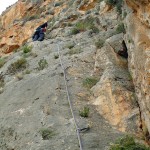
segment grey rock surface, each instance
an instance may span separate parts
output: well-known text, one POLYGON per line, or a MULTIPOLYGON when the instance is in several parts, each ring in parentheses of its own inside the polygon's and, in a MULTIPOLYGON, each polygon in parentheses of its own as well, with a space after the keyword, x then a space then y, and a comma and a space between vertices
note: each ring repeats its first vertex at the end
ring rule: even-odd
MULTIPOLYGON (((84 150, 105 150, 109 148, 110 143, 115 141, 119 137, 121 137, 124 133, 118 130, 116 126, 111 124, 105 115, 101 114, 97 107, 97 106, 93 104, 97 97, 99 97, 102 83, 108 79, 112 84, 111 88, 115 95, 116 88, 124 88, 126 92, 130 94, 134 93, 132 81, 127 80, 128 75, 127 65, 127 61, 116 54, 112 49, 108 42, 108 41, 112 44, 117 43, 117 47, 120 47, 119 42, 116 42, 121 35, 114 35, 117 22, 118 22, 115 11, 99 16, 100 24, 98 27, 100 31, 99 33, 95 33, 90 30, 73 35, 69 34, 69 31, 74 27, 61 27, 62 23, 62 20, 57 20, 55 29, 49 33, 44 41, 40 42, 29 42, 28 45, 32 47, 32 51, 25 55, 22 50, 9 56, 6 63, 0 70, 5 74, 5 83, 4 90, 0 95, 0 149, 3 150, 78 150, 79 148, 74 122, 72 117, 67 99, 66 90, 63 74, 63 71, 60 64, 60 60, 58 52, 58 48, 60 48, 61 59, 62 59, 67 77, 66 79, 68 85, 69 93, 75 115, 79 128, 90 127, 88 131, 81 133, 81 137, 84 150), (7 74, 7 70, 10 65, 17 60, 23 57, 27 59, 28 66, 22 73, 23 78, 19 81, 16 75, 7 74), (83 80, 89 77, 98 78, 98 82, 91 90, 83 86, 83 80), (88 118, 84 118, 79 115, 79 111, 85 106, 90 108, 90 113, 88 118), (102 48, 98 49, 94 43, 100 38, 106 41, 102 48), (46 131, 51 130, 51 134, 49 139, 44 139, 41 133, 45 129, 46 131), (42 70, 39 69, 39 62, 44 59, 48 65, 42 70), (119 81, 113 79, 117 76, 119 81)), ((85 19, 90 14, 80 15, 81 19, 85 19)), ((71 22, 73 26, 78 21, 78 17, 77 19, 71 22)), ((138 111, 130 117, 138 117, 138 111)), ((107 87, 105 92, 102 93, 107 96, 107 87)), ((77 1, 73 4, 80 3, 80 1, 77 1)), ((130 125, 135 123, 131 121, 130 125)))

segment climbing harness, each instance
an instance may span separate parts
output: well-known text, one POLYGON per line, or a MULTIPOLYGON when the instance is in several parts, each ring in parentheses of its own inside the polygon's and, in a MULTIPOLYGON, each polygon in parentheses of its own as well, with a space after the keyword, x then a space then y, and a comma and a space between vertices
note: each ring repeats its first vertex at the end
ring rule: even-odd
POLYGON ((59 44, 57 44, 57 48, 60 62, 63 72, 64 76, 64 80, 65 84, 67 97, 71 112, 74 122, 75 126, 78 139, 80 150, 83 150, 83 148, 80 135, 80 130, 82 129, 79 129, 77 123, 73 110, 72 104, 70 99, 68 87, 66 78, 66 74, 64 66, 62 60, 60 52, 60 48, 59 44))

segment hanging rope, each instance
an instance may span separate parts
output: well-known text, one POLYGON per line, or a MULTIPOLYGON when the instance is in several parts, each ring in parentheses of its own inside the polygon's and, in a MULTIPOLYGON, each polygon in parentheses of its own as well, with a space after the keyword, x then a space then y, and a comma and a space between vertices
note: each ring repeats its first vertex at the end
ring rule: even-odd
POLYGON ((82 145, 80 134, 79 132, 80 130, 78 127, 75 116, 73 110, 72 104, 70 99, 68 87, 66 78, 66 74, 65 70, 61 57, 59 44, 57 44, 58 49, 58 53, 61 66, 63 71, 65 84, 66 89, 67 97, 71 112, 74 122, 76 130, 77 135, 80 148, 80 150, 83 150, 82 145))

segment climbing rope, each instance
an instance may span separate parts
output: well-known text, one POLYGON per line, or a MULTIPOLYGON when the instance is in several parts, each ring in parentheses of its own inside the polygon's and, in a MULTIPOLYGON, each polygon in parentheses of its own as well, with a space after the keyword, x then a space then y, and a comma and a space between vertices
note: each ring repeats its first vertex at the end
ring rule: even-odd
POLYGON ((74 122, 75 126, 78 139, 80 150, 83 150, 81 139, 80 135, 80 131, 79 133, 80 129, 78 127, 75 116, 73 110, 72 104, 70 99, 68 87, 66 78, 66 74, 64 66, 62 61, 60 51, 60 47, 58 43, 57 45, 58 49, 58 53, 61 66, 63 71, 65 84, 66 89, 67 97, 71 112, 74 122))

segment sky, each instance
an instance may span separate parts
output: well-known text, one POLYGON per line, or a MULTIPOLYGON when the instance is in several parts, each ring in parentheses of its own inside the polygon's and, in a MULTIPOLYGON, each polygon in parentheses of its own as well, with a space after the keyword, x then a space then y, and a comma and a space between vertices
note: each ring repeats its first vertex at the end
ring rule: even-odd
POLYGON ((0 0, 0 16, 1 14, 6 8, 7 7, 13 4, 19 0, 0 0))

